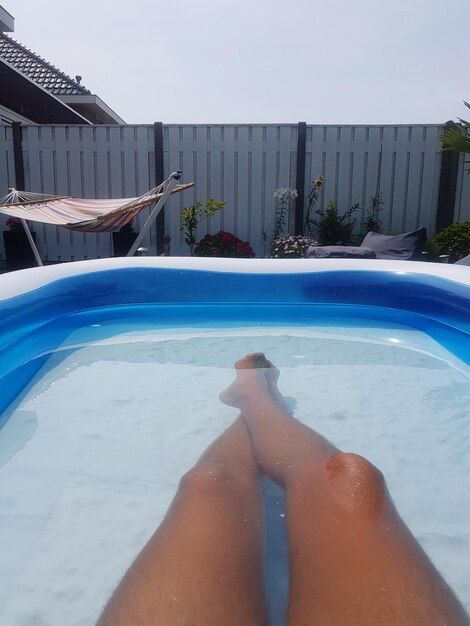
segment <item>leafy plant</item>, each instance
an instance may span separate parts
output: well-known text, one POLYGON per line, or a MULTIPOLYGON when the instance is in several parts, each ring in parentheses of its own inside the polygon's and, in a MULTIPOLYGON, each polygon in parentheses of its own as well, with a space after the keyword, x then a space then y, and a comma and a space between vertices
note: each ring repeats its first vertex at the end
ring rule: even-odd
POLYGON ((194 247, 196 243, 196 235, 198 226, 200 222, 211 217, 225 206, 225 202, 210 198, 203 204, 202 202, 198 202, 194 205, 186 207, 185 206, 180 216, 183 223, 180 230, 184 233, 184 241, 189 246, 191 255, 192 256, 194 252, 194 247))
POLYGON ((315 226, 313 215, 313 210, 317 200, 318 200, 319 194, 322 187, 325 183, 325 179, 323 176, 319 176, 313 181, 312 181, 310 190, 307 197, 307 205, 305 211, 305 218, 303 230, 303 234, 312 237, 314 232, 315 226))
POLYGON ((322 245, 346 245, 350 243, 356 220, 352 218, 353 213, 359 208, 359 204, 354 204, 342 215, 339 214, 335 201, 329 201, 326 209, 318 209, 315 211, 316 219, 311 221, 318 235, 319 240, 322 245))
POLYGON ((384 203, 382 193, 377 192, 374 196, 371 197, 363 225, 363 230, 365 235, 368 231, 380 232, 382 227, 382 223, 379 217, 379 213, 383 208, 384 203))
POLYGON ((272 243, 282 235, 287 224, 288 213, 289 211, 290 200, 294 200, 298 197, 298 193, 296 189, 294 189, 279 187, 274 193, 274 197, 279 200, 275 216, 275 220, 272 243))
POLYGON ((470 254, 470 221, 461 223, 454 223, 428 239, 426 243, 426 250, 435 258, 443 254, 450 254, 449 261, 452 263, 470 254))
MULTIPOLYGON (((458 117, 460 125, 455 125, 450 128, 447 128, 441 135, 441 140, 443 144, 443 151, 453 151, 468 154, 470 153, 470 122, 458 117)), ((465 107, 470 108, 470 104, 464 101, 465 107)), ((470 161, 464 161, 467 163, 470 161)))
POLYGON ((194 250, 194 255, 200 257, 221 257, 244 258, 253 258, 255 254, 249 243, 241 240, 233 234, 224 231, 220 231, 214 235, 208 234, 199 242, 194 250))
POLYGON ((271 258, 303 258, 309 246, 317 244, 318 243, 309 237, 301 236, 294 236, 291 235, 287 236, 282 236, 274 241, 271 252, 271 258))

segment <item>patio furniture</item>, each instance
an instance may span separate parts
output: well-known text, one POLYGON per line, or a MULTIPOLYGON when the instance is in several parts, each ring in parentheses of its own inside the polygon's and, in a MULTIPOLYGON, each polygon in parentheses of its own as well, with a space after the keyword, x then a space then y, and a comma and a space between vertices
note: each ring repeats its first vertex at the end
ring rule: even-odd
POLYGON ((462 265, 470 266, 470 255, 468 255, 464 257, 457 261, 456 262, 455 264, 462 265))
POLYGON ((311 246, 308 248, 304 258, 350 258, 402 260, 420 260, 426 239, 426 228, 420 228, 418 230, 397 235, 385 235, 371 231, 367 233, 360 246, 311 246))

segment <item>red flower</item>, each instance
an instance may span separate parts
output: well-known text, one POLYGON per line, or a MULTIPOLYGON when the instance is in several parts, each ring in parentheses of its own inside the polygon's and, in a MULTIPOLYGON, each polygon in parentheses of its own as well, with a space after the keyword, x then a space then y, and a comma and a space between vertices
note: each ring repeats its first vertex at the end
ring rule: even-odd
POLYGON ((244 242, 231 233, 224 231, 220 231, 214 235, 207 234, 196 246, 194 252, 195 256, 228 257, 237 257, 248 258, 256 256, 248 242, 244 242))

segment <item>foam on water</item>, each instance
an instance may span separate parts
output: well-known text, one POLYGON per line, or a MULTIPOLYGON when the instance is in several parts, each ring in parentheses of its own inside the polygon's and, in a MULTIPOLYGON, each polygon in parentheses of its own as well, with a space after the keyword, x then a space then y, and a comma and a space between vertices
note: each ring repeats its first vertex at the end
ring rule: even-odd
POLYGON ((467 491, 470 468, 470 424, 467 416, 470 397, 470 369, 427 335, 398 325, 370 323, 366 326, 225 328, 132 329, 123 327, 119 335, 87 344, 80 329, 54 352, 28 388, 0 435, 0 497, 3 505, 0 520, 0 623, 12 626, 88 626, 94 622, 114 586, 160 522, 174 494, 181 475, 197 460, 203 450, 234 419, 236 411, 218 402, 218 393, 233 380, 233 361, 248 352, 263 351, 281 368, 281 390, 296 401, 295 415, 343 449, 365 455, 384 472, 389 488, 402 516, 466 606, 470 609, 470 504, 467 491))

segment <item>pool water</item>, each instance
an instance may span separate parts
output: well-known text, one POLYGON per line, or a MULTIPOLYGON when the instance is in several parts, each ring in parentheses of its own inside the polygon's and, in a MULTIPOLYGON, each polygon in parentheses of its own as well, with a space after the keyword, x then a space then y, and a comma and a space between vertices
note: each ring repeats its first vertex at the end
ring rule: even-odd
MULTIPOLYGON (((0 433, 0 499, 3 504, 0 519, 0 623, 12 626, 88 626, 93 624, 115 585, 162 519, 182 474, 192 466, 204 449, 236 417, 236 410, 221 404, 217 394, 233 380, 233 362, 248 352, 263 351, 281 370, 280 386, 299 419, 316 429, 342 449, 365 455, 384 472, 391 493, 403 518, 468 609, 470 605, 470 503, 467 490, 470 471, 470 367, 423 331, 390 321, 359 320, 288 324, 171 326, 150 317, 141 322, 105 317, 64 334, 61 344, 45 353, 41 368, 23 392, 0 433)), ((275 553, 282 527, 276 526, 269 540, 270 586, 285 588, 286 573, 275 553)), ((274 497, 269 514, 284 522, 282 501, 274 497)), ((282 623, 282 608, 272 604, 272 623, 282 623)))

